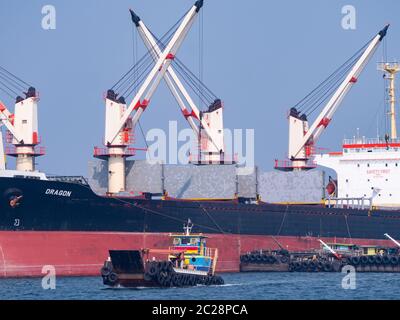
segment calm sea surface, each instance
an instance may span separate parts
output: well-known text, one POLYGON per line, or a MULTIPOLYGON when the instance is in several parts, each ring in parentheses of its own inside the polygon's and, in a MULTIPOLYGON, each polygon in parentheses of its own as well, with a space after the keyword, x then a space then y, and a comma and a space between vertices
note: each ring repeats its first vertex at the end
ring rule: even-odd
POLYGON ((400 299, 400 274, 368 273, 356 275, 356 289, 342 289, 342 280, 345 274, 337 273, 232 273, 223 275, 226 284, 222 286, 157 289, 152 288, 134 289, 109 289, 102 285, 101 277, 61 278, 56 279, 56 290, 44 290, 41 283, 42 279, 0 279, 0 291, 1 299, 55 299, 59 300, 68 299, 113 299, 120 300, 129 299, 133 300, 142 299, 158 300, 169 299, 225 299, 229 300, 236 299, 400 299))

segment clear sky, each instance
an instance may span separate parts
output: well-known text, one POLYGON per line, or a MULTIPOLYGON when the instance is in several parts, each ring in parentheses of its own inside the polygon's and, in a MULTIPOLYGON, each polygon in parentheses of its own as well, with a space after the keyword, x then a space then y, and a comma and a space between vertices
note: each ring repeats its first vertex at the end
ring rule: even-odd
MULTIPOLYGON (((203 15, 204 49, 203 81, 225 102, 225 127, 232 128, 255 129, 255 153, 257 165, 264 170, 272 169, 274 158, 283 158, 287 152, 287 111, 378 32, 387 22, 391 23, 387 38, 387 56, 392 59, 400 59, 400 2, 396 0, 343 1, 311 0, 298 1, 232 0, 205 0, 203 15), (356 10, 356 30, 346 30, 341 27, 343 5, 353 5, 356 10)), ((103 94, 133 63, 133 29, 128 10, 133 7, 155 34, 162 35, 193 4, 194 0, 87 0, 83 1, 39 0, 0 0, 0 64, 35 86, 40 93, 39 118, 40 134, 48 155, 38 160, 40 170, 54 174, 87 174, 87 162, 92 159, 93 147, 102 143, 104 128, 104 111, 103 94), (56 10, 56 30, 42 29, 42 9, 43 5, 53 5, 56 10)), ((359 81, 344 101, 330 126, 317 144, 333 151, 339 149, 343 138, 354 136, 358 127, 362 135, 376 137, 378 122, 383 130, 383 89, 382 74, 376 70, 376 62, 382 60, 383 50, 378 49, 359 81)), ((154 128, 167 128, 169 120, 178 120, 179 128, 188 127, 169 91, 162 84, 141 120, 144 131, 154 128)), ((199 74, 199 22, 197 21, 178 54, 180 58, 195 74, 199 74)), ((0 98, 10 106, 12 102, 0 93, 0 98)), ((145 52, 139 38, 137 45, 139 52, 145 52)), ((137 132, 138 147, 143 146, 143 140, 137 132)))

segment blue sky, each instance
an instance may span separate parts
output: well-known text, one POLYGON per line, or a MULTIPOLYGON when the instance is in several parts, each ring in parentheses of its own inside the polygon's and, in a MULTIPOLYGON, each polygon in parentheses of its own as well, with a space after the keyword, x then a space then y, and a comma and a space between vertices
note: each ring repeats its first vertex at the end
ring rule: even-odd
MULTIPOLYGON (((272 169, 274 158, 283 158, 287 151, 287 110, 305 95, 371 38, 387 23, 391 23, 387 38, 387 52, 390 59, 400 58, 400 25, 399 20, 400 2, 395 0, 345 1, 272 1, 250 0, 244 1, 206 0, 203 13, 204 51, 203 81, 225 102, 225 126, 229 128, 255 129, 255 153, 257 165, 264 170, 272 169), (350 4, 356 8, 356 30, 345 30, 341 27, 342 7, 350 4)), ((55 174, 87 174, 87 162, 92 159, 93 147, 102 143, 104 128, 104 111, 103 94, 133 63, 133 29, 128 10, 133 8, 155 34, 162 35, 195 2, 187 0, 87 0, 83 1, 39 0, 1 0, 0 5, 0 64, 35 86, 41 94, 39 122, 43 144, 47 149, 47 155, 38 160, 40 170, 55 174), (43 5, 55 5, 57 16, 56 30, 43 30, 41 26, 43 5)), ((344 101, 329 128, 318 141, 318 146, 334 150, 340 149, 342 137, 353 137, 358 127, 362 135, 376 137, 377 123, 383 124, 383 85, 381 73, 376 70, 376 63, 382 59, 383 49, 378 49, 359 81, 344 101)), ((188 127, 169 91, 162 84, 141 120, 144 131, 154 128, 167 128, 169 120, 178 120, 179 128, 188 127)), ((197 21, 178 54, 180 58, 195 74, 199 73, 199 25, 197 21)), ((138 39, 138 51, 144 53, 143 44, 138 39)), ((141 136, 137 132, 138 146, 144 146, 141 136)), ((0 98, 10 105, 11 101, 0 93, 0 98)))

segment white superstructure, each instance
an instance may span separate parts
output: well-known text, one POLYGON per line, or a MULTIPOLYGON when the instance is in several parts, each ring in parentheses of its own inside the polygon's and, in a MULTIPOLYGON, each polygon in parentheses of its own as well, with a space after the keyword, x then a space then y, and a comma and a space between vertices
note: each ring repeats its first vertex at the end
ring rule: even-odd
POLYGON ((337 175, 337 198, 372 198, 372 205, 383 206, 400 207, 400 140, 385 141, 384 139, 377 139, 356 138, 344 140, 343 151, 317 155, 313 158, 317 165, 333 169, 337 175))

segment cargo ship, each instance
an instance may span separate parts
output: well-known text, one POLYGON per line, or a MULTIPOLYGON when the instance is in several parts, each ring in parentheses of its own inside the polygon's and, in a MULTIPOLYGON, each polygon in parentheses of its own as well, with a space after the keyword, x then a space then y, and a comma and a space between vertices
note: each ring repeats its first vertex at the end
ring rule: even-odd
MULTIPOLYGON (((386 246, 392 243, 384 238, 384 232, 400 239, 400 217, 395 200, 400 198, 394 181, 399 173, 399 145, 394 137, 372 143, 357 140, 343 144, 343 152, 318 156, 311 151, 320 131, 325 129, 346 92, 355 84, 361 71, 386 34, 388 25, 372 39, 346 67, 348 72, 330 101, 317 119, 317 124, 308 128, 307 117, 294 107, 289 116, 289 127, 292 139, 289 143, 290 157, 283 165, 277 162, 276 168, 282 170, 281 174, 300 174, 305 177, 318 164, 336 169, 338 176, 328 187, 328 198, 321 195, 318 202, 272 203, 261 198, 256 193, 254 197, 235 194, 229 199, 182 199, 164 192, 157 194, 146 190, 140 195, 131 195, 126 178, 126 159, 136 151, 130 147, 132 133, 160 81, 164 79, 177 101, 183 115, 199 138, 199 155, 193 162, 193 166, 216 168, 235 165, 232 158, 225 157, 223 138, 222 102, 214 98, 206 111, 200 112, 174 71, 180 63, 176 56, 178 50, 201 8, 204 1, 198 1, 162 39, 156 38, 132 10, 131 17, 149 50, 147 57, 153 66, 148 74, 136 88, 128 84, 128 91, 137 92, 128 107, 123 96, 116 93, 131 79, 129 72, 106 94, 105 149, 95 148, 95 156, 107 164, 107 190, 102 195, 95 191, 84 177, 52 177, 35 170, 35 158, 45 154, 44 148, 39 146, 37 110, 38 95, 33 87, 17 97, 14 113, 10 112, 4 104, 0 104, 0 124, 6 127, 8 141, 12 146, 5 149, 0 145, 0 277, 42 276, 43 266, 55 266, 57 275, 66 276, 98 275, 109 250, 140 250, 144 248, 164 248, 168 246, 170 233, 180 232, 183 223, 190 219, 195 226, 192 232, 201 233, 208 237, 208 246, 220 249, 217 272, 239 272, 240 255, 258 248, 273 247, 276 240, 289 250, 305 250, 319 247, 318 238, 330 243, 340 242, 386 246), (16 158, 16 170, 7 170, 3 153, 16 158), (365 175, 359 182, 359 175, 365 175)), ((20 79, 7 72, 9 79, 24 86, 20 79)))

